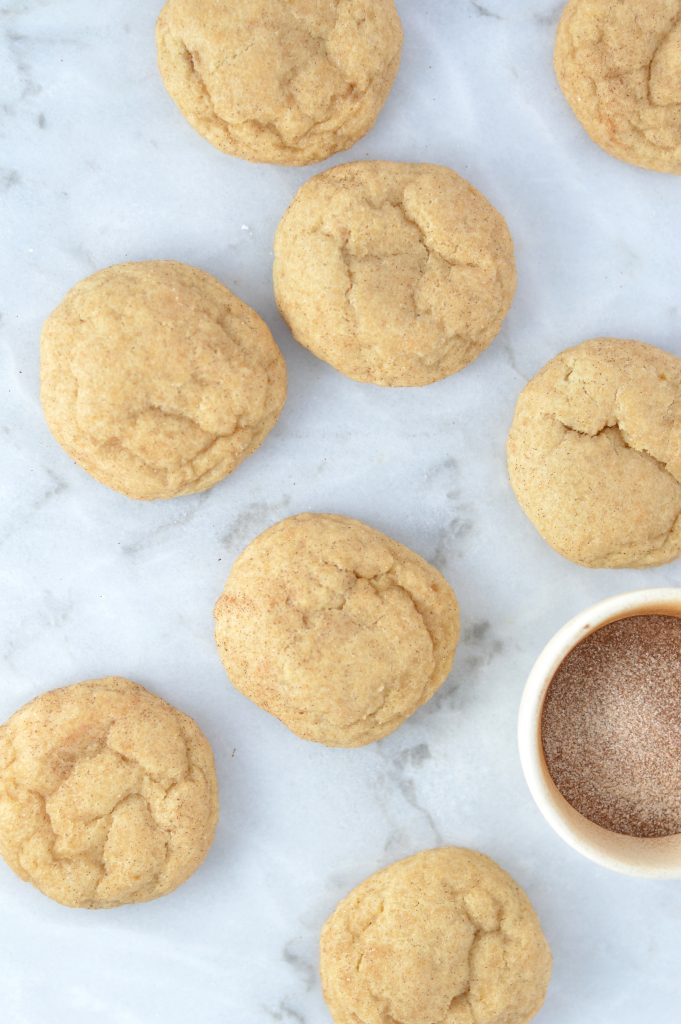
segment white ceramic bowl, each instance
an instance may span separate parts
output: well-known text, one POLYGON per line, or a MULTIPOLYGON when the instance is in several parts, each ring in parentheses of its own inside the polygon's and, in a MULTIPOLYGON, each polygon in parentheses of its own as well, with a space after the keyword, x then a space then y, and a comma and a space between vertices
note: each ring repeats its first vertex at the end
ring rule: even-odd
POLYGON ((669 614, 681 617, 681 587, 630 592, 607 599, 578 614, 556 633, 539 656, 528 678, 520 704, 518 724, 518 739, 521 763, 527 784, 538 807, 547 821, 560 837, 584 856, 612 870, 631 875, 653 878, 681 878, 681 835, 659 838, 639 838, 613 833, 591 822, 569 805, 551 779, 545 762, 540 733, 542 708, 548 687, 558 667, 573 648, 588 635, 608 622, 641 614, 669 614))

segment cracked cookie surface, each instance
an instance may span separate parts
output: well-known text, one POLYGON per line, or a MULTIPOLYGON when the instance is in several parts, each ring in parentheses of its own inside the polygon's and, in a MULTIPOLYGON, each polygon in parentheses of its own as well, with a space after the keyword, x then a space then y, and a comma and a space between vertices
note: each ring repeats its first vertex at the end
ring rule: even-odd
POLYGON ((399 66, 403 32, 393 0, 241 0, 168 0, 157 22, 157 46, 160 71, 167 90, 190 124, 218 149, 247 160, 300 166, 321 160, 350 147, 370 130, 389 94, 399 66))
POLYGON ((675 174, 681 173, 681 0, 570 0, 563 13, 557 33, 554 62, 559 83, 575 114, 592 139, 614 157, 645 168, 675 174))
POLYGON ((361 522, 335 515, 303 514, 281 521, 256 538, 236 561, 215 609, 216 639, 221 659, 233 684, 255 703, 277 717, 298 736, 331 746, 353 747, 367 744, 390 733, 433 695, 449 674, 459 634, 459 614, 456 599, 443 575, 412 551, 361 522))
POLYGON ((435 165, 382 162, 361 162, 337 166, 313 178, 301 187, 279 226, 275 240, 274 287, 278 305, 296 340, 341 372, 358 381, 388 386, 421 386, 457 372, 474 360, 494 339, 511 304, 516 284, 513 244, 504 219, 475 188, 448 168, 435 165))
POLYGON ((345 897, 325 924, 321 938, 321 975, 325 998, 336 1024, 527 1024, 543 1003, 551 972, 551 954, 534 911, 525 893, 493 860, 468 849, 445 847, 427 851, 397 862, 371 876, 345 897))
POLYGON ((116 676, 76 684, 43 694, 16 712, 0 729, 0 852, 14 872, 53 899, 69 907, 104 908, 150 900, 173 891, 200 866, 211 845, 218 817, 218 790, 211 747, 194 721, 137 684, 116 676))
POLYGON ((509 476, 518 501, 543 538, 564 557, 589 567, 643 567, 666 563, 681 555, 681 359, 652 346, 636 341, 603 338, 587 341, 556 356, 533 378, 520 395, 507 445, 509 476))
POLYGON ((149 261, 111 266, 78 283, 45 322, 41 340, 41 401, 50 430, 66 452, 98 481, 130 497, 140 499, 168 498, 208 489, 231 472, 260 445, 277 420, 286 398, 286 364, 269 330, 259 316, 208 273, 172 261, 149 261))

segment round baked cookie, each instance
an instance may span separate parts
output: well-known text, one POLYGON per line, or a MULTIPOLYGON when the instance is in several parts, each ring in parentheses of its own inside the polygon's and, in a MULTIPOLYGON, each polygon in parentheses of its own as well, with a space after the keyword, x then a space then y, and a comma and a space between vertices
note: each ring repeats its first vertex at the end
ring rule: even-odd
POLYGON ((261 444, 277 420, 286 398, 286 366, 278 348, 263 320, 208 273, 172 261, 149 261, 111 266, 78 283, 49 317, 43 328, 41 346, 41 399, 47 422, 57 441, 74 460, 100 482, 134 499, 168 498, 206 490, 231 472, 261 444))
POLYGON ((326 923, 321 935, 321 974, 324 994, 335 1024, 475 1024, 526 1024, 543 1004, 551 973, 551 954, 536 915, 525 893, 494 861, 474 851, 445 846, 404 859, 372 875, 343 899, 326 923))
POLYGON ((202 864, 212 841, 218 817, 218 792, 212 752, 209 743, 194 721, 140 686, 123 678, 109 677, 76 684, 41 695, 17 711, 0 729, 0 853, 17 875, 56 901, 70 907, 105 908, 150 900, 173 891, 202 864))
POLYGON ((157 42, 159 66, 167 91, 192 126, 219 150, 248 160, 287 165, 302 165, 320 161, 351 146, 371 129, 390 91, 399 66, 402 42, 401 24, 393 0, 169 0, 157 21, 157 42))
POLYGON ((479 355, 497 335, 514 295, 516 279, 512 241, 504 219, 479 192, 450 169, 437 165, 382 162, 361 162, 337 166, 313 178, 301 187, 278 228, 275 242, 274 285, 277 303, 295 338, 318 356, 354 380, 387 386, 418 386, 435 382, 462 369, 479 355))
POLYGON ((643 567, 666 563, 681 555, 681 360, 657 348, 636 341, 602 338, 583 342, 552 359, 525 387, 518 401, 507 447, 510 479, 518 501, 543 538, 564 557, 589 567, 643 567))
POLYGON ((255 703, 277 717, 298 736, 334 747, 355 747, 369 743, 392 732, 435 693, 449 673, 459 635, 459 616, 456 598, 443 576, 415 553, 361 522, 335 515, 305 514, 282 520, 255 539, 237 559, 215 609, 216 639, 221 659, 233 684, 255 703))
POLYGON ((592 139, 613 156, 646 169, 681 174, 681 0, 569 0, 558 27, 554 63, 560 85, 575 114, 592 139))

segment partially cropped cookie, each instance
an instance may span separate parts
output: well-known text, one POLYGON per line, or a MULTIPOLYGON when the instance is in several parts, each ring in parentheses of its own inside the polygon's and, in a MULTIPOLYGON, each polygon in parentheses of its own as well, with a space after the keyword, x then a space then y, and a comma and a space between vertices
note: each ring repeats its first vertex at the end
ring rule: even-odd
POLYGON ((335 1024, 527 1024, 544 1002, 551 972, 551 954, 535 913, 525 893, 493 860, 473 851, 451 847, 429 850, 398 862, 371 876, 343 899, 324 926, 321 938, 321 974, 324 994, 335 1024))
POLYGON ((428 384, 457 372, 477 357, 494 339, 511 304, 516 284, 513 244, 504 219, 474 187, 445 166, 380 162, 362 162, 337 166, 309 180, 300 189, 279 226, 275 242, 274 284, 277 303, 298 342, 354 380, 387 386, 415 386, 428 384))
POLYGON ((443 576, 414 552, 361 522, 335 515, 303 514, 281 521, 256 538, 237 559, 215 609, 216 637, 221 659, 233 684, 254 702, 277 717, 298 736, 334 747, 354 747, 370 743, 393 731, 436 692, 449 673, 459 635, 459 616, 456 598, 443 576))
POLYGON ((223 0, 168 0, 157 22, 158 65, 168 92, 191 125, 219 150, 248 160, 299 166, 319 161, 351 146, 370 130, 388 96, 399 66, 402 42, 402 28, 393 0, 223 0))
POLYGON ((602 338, 585 342, 556 356, 533 378, 520 395, 508 441, 508 465, 511 482, 521 506, 545 540, 566 558, 589 567, 642 567, 663 564, 681 556, 681 359, 652 346, 635 341, 602 338))
POLYGON ((209 274, 177 262, 151 261, 111 266, 78 283, 45 322, 41 343, 41 401, 50 430, 69 456, 100 482, 134 499, 168 498, 206 490, 231 472, 261 444, 277 420, 286 398, 286 366, 264 320, 209 274))
POLYGON ((560 85, 575 114, 592 139, 614 157, 645 168, 676 174, 681 173, 681 0, 569 0, 559 24, 555 50, 555 67, 560 85))
POLYGON ((140 686, 122 678, 110 677, 76 684, 41 695, 17 711, 0 730, 0 853, 18 875, 58 902, 70 907, 105 908, 150 900, 171 892, 189 877, 203 861, 212 842, 218 815, 218 792, 211 746, 194 721, 140 686))

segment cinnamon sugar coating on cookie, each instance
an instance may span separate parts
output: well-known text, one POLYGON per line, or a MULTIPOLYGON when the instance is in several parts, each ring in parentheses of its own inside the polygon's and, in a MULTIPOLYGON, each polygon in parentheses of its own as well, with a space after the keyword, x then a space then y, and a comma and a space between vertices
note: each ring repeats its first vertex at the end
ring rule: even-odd
POLYGON ((381 162, 362 162, 337 166, 304 183, 279 225, 275 241, 274 285, 277 303, 298 342, 354 380, 386 386, 418 386, 435 382, 462 369, 483 352, 498 333, 512 300, 516 283, 513 244, 504 219, 478 191, 448 168, 434 165, 381 162))
POLYGON ((167 90, 190 124, 217 148, 247 160, 300 166, 321 160, 350 147, 371 128, 387 98, 399 66, 403 32, 393 0, 238 0, 168 0, 156 24, 159 67, 167 90))
POLYGON ((167 498, 206 490, 231 472, 262 443, 278 418, 286 397, 286 366, 272 335, 259 316, 208 273, 172 261, 148 261, 111 266, 78 283, 45 322, 41 342, 41 401, 52 434, 71 457, 99 481, 128 496, 139 499, 167 498))
POLYGON ((613 156, 644 168, 676 174, 681 173, 681 0, 569 0, 558 27, 555 51, 555 68, 560 85, 575 114, 592 139, 613 156))
POLYGON ((551 954, 535 913, 525 893, 496 863, 475 851, 446 847, 423 852, 393 864, 371 876, 343 899, 324 926, 321 938, 321 972, 324 994, 335 1024, 527 1024, 543 1004, 551 973, 551 954))
POLYGON ((216 639, 221 658, 232 683, 251 700, 280 719, 298 736, 331 746, 352 747, 367 744, 393 731, 436 692, 449 673, 459 635, 459 614, 455 595, 440 573, 412 551, 361 522, 339 516, 305 514, 282 520, 254 540, 236 561, 215 609, 216 639))
POLYGON ((507 445, 509 477, 519 502, 544 539, 569 560, 591 567, 642 567, 663 564, 681 556, 681 359, 652 346, 635 341, 603 338, 586 341, 556 356, 531 380, 519 397, 507 445))
POLYGON ((21 878, 30 882, 48 896, 69 907, 104 908, 150 900, 172 891, 189 877, 204 860, 212 841, 218 815, 218 792, 211 747, 194 721, 140 686, 125 679, 109 676, 45 693, 16 712, 0 730, 0 853, 21 878))

